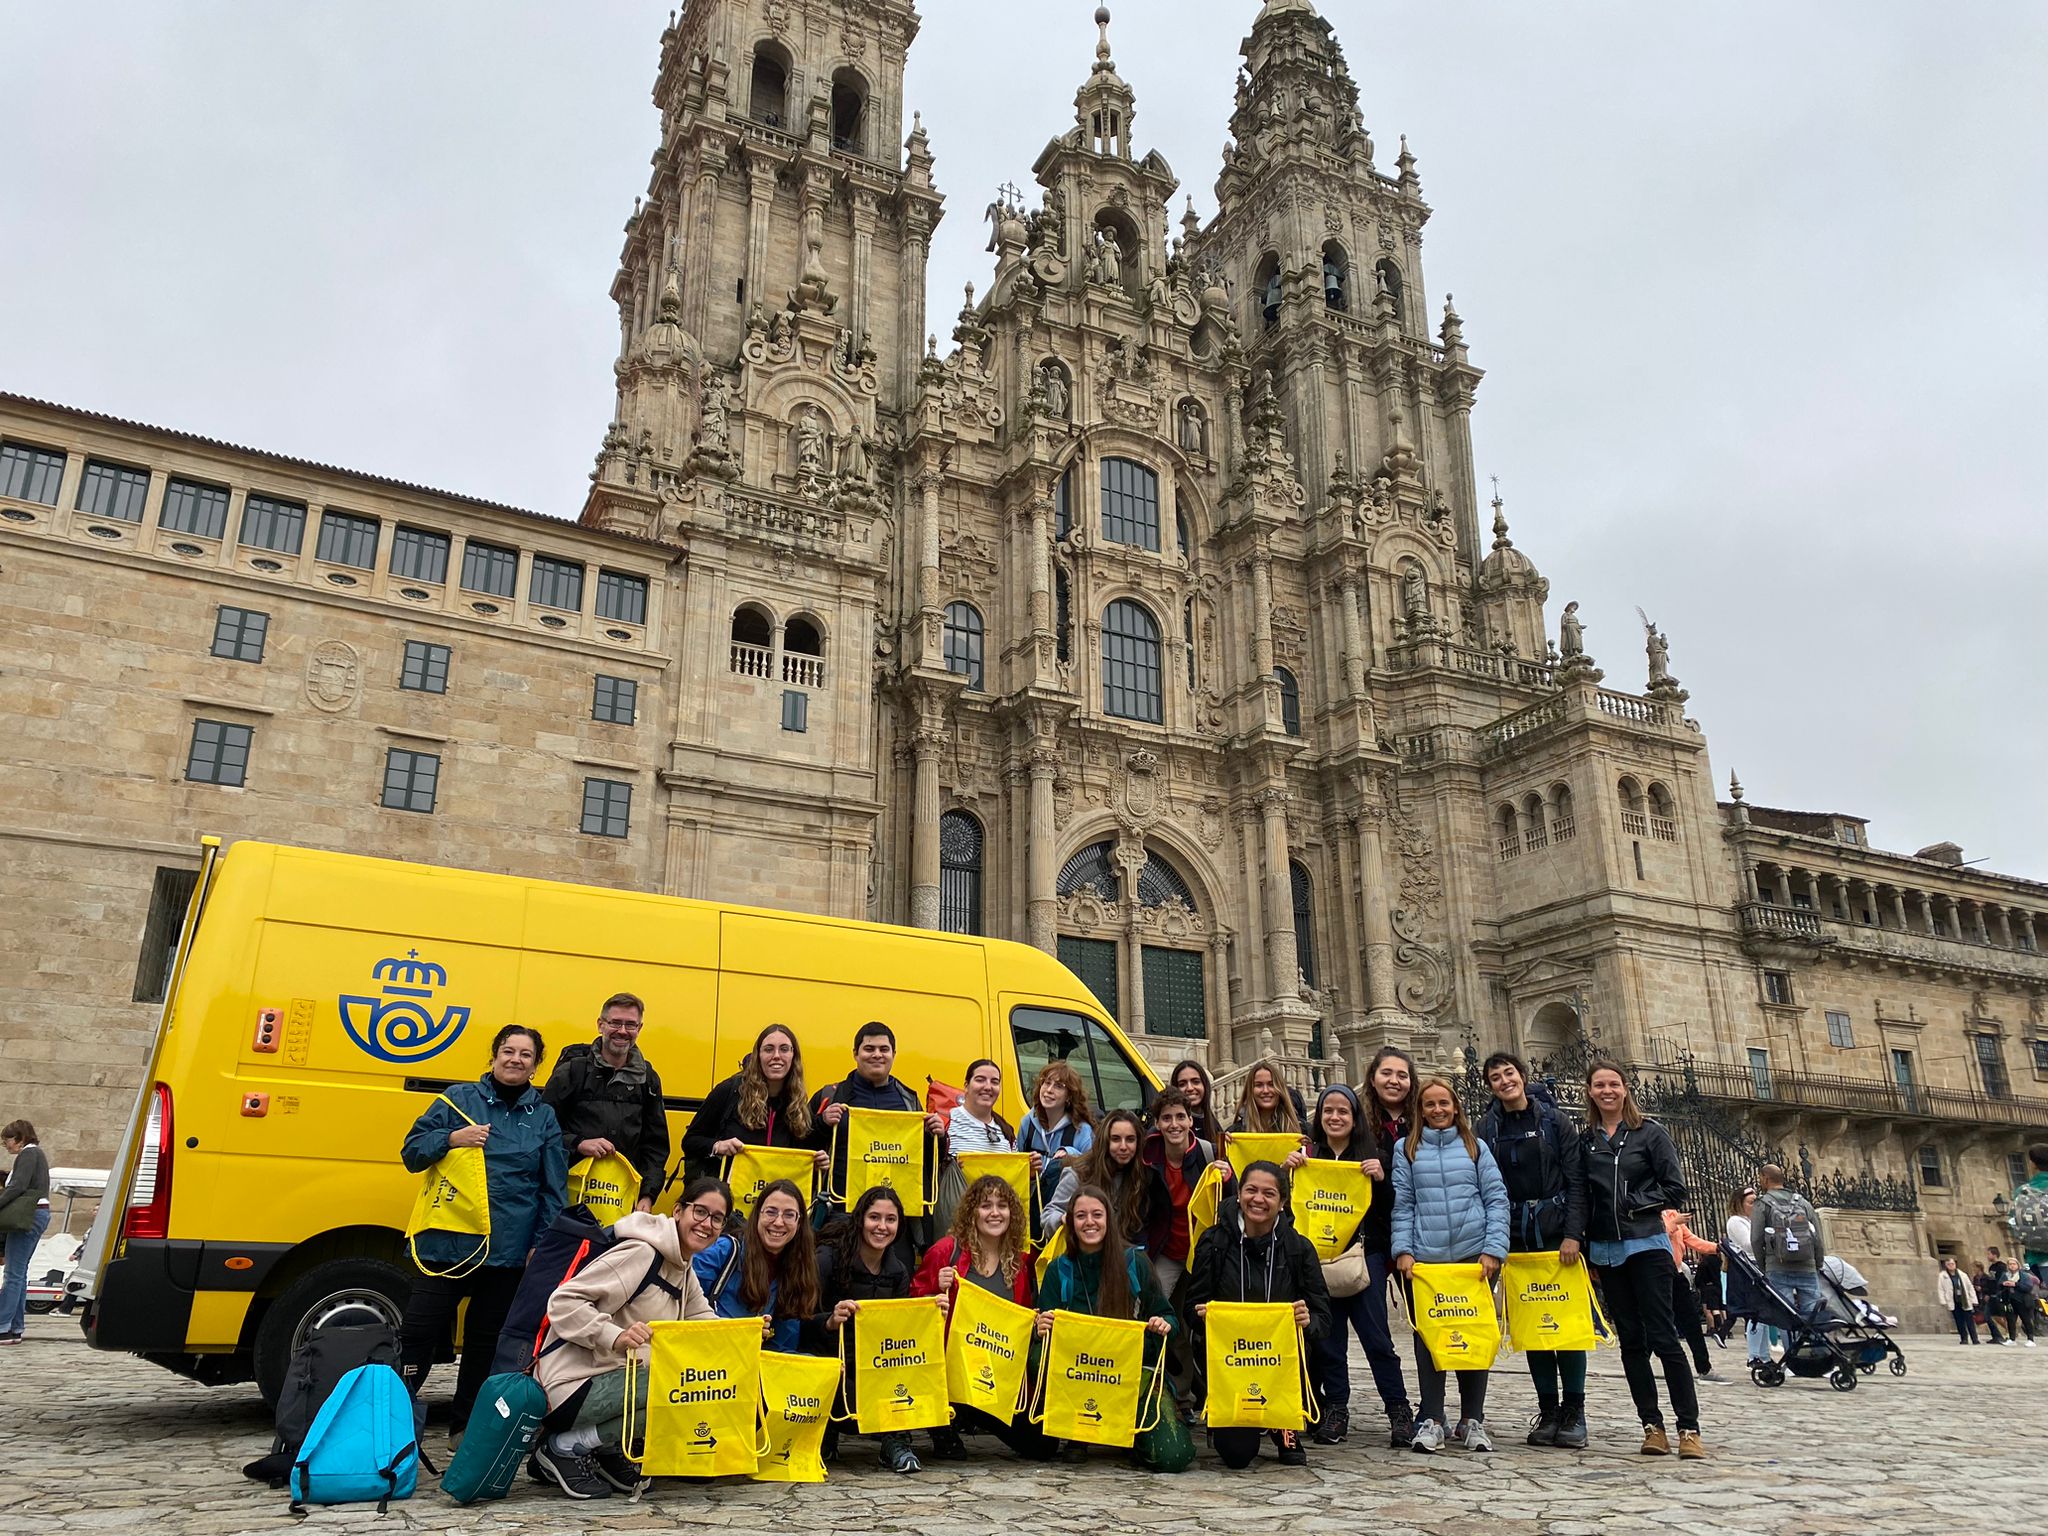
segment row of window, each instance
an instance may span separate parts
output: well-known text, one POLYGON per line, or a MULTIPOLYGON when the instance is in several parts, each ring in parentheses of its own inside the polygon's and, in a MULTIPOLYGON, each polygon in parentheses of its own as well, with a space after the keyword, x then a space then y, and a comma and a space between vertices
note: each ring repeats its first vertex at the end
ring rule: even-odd
MULTIPOLYGON (((1321 264, 1326 309, 1345 314, 1351 310, 1351 262, 1341 243, 1333 240, 1325 243, 1321 264)), ((1269 252, 1261 261, 1255 275, 1255 287, 1260 296, 1260 315, 1264 329, 1278 324, 1283 294, 1280 258, 1276 252, 1269 252)), ((1382 258, 1373 269, 1373 276, 1379 287, 1392 297, 1397 322, 1405 325, 1404 284, 1400 266, 1391 258, 1382 258)))
MULTIPOLYGON (((213 657, 248 663, 263 662, 269 619, 268 613, 223 605, 218 611, 211 650, 213 657)), ((408 639, 404 644, 399 680, 401 690, 446 694, 453 651, 448 645, 408 639)), ((637 713, 637 681, 601 674, 595 677, 591 719, 601 722, 634 725, 637 713)))
MULTIPOLYGON (((1978 1029, 1969 1035, 1982 1089, 1988 1098, 2003 1099, 2011 1095, 2011 1081, 1999 1035, 1978 1029)), ((1852 1016, 1844 1010, 1828 1009, 1823 1011, 1827 1040, 1831 1048, 1854 1049, 1856 1043, 1852 1016)), ((1783 1007, 1796 1006, 1792 974, 1782 971, 1764 971, 1763 979, 1765 1003, 1783 1007)), ((1891 1052, 1895 1085, 1910 1098, 1916 1087, 1910 1052, 1895 1049, 1891 1052)), ((1769 1098, 1769 1058, 1766 1050, 1752 1047, 1748 1055, 1758 1097, 1769 1098)), ((2026 1041, 2035 1074, 2048 1076, 2048 1038, 2026 1041)))
MULTIPOLYGON (((142 522, 150 477, 149 472, 88 458, 81 478, 75 507, 83 514, 112 521, 142 522)), ((247 548, 297 556, 303 548, 308 512, 306 504, 252 492, 246 496, 237 543, 247 548)), ((165 530, 210 539, 225 536, 230 494, 228 488, 170 476, 158 525, 165 530)), ((31 445, 0 443, 0 496, 55 507, 67 456, 31 445)), ((374 570, 382 524, 377 518, 331 510, 321 513, 314 558, 324 563, 352 569, 374 570)), ((452 549, 450 534, 400 523, 395 527, 388 560, 389 573, 404 580, 438 584, 446 582, 452 549)), ((466 591, 508 599, 515 595, 519 550, 470 539, 465 546, 459 585, 466 591)), ((582 563, 536 554, 532 562, 527 600, 535 606, 581 612, 587 569, 582 563)), ((597 618, 622 624, 645 625, 649 582, 642 576, 600 568, 595 581, 594 606, 597 618)))
MULTIPOLYGON (((1101 461, 1101 531, 1104 541, 1138 547, 1157 554, 1161 549, 1160 481, 1156 472, 1138 461, 1108 456, 1101 461)), ((1057 481, 1054 496, 1054 538, 1064 541, 1073 530, 1075 509, 1074 467, 1071 463, 1057 481)), ((1183 558, 1193 559, 1192 531, 1185 513, 1176 513, 1176 549, 1183 558)))
MULTIPOLYGON (((188 782, 231 787, 245 786, 255 730, 247 724, 201 718, 194 723, 185 775, 188 782)), ((395 747, 388 749, 379 804, 386 808, 429 814, 436 809, 441 758, 435 753, 395 747)), ((629 782, 585 777, 581 830, 590 835, 623 838, 629 833, 633 787, 629 782)))

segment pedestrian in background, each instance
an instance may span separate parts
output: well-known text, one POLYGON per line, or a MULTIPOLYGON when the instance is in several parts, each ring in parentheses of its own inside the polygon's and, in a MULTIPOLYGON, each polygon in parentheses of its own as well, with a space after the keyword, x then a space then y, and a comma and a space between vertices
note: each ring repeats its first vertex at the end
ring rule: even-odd
POLYGON ((1951 1313, 1961 1346, 1978 1345, 1980 1341, 1973 1313, 1977 1303, 1977 1295, 1970 1277, 1960 1269, 1955 1258, 1950 1256, 1942 1259, 1937 1282, 1937 1298, 1943 1309, 1951 1313))
POLYGON ((49 1200, 50 1176, 48 1159, 38 1144, 34 1126, 25 1119, 16 1119, 0 1129, 0 1143, 14 1160, 4 1187, 0 1189, 0 1233, 4 1233, 5 1282, 0 1282, 0 1345, 21 1344, 25 1333, 27 1288, 30 1268, 36 1248, 51 1220, 49 1200))
POLYGON ((2048 1286, 2048 1143, 2036 1143, 2028 1148, 2027 1157, 2032 1170, 2030 1178, 2013 1191, 2010 1223, 2016 1238, 2023 1246, 2023 1261, 2042 1285, 2048 1286))

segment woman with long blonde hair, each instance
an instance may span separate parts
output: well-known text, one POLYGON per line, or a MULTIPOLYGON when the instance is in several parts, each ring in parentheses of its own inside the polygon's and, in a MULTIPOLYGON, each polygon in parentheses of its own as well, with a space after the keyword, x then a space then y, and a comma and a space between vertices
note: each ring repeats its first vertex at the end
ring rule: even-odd
POLYGON ((1247 1075, 1230 1133, 1304 1135, 1304 1111, 1291 1090, 1286 1087, 1275 1064, 1269 1060, 1261 1060, 1254 1064, 1247 1075))
POLYGON ((821 1166, 828 1161, 821 1128, 815 1121, 806 1091, 800 1045, 791 1027, 773 1022, 760 1031, 739 1072, 712 1086, 682 1141, 685 1175, 691 1178, 720 1174, 722 1162, 747 1146, 798 1147, 813 1149, 821 1166))

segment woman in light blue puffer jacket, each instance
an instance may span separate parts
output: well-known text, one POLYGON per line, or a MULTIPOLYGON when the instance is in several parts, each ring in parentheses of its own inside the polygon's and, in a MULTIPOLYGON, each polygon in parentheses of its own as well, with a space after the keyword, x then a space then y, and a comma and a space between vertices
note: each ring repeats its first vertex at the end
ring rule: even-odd
MULTIPOLYGON (((1510 1208, 1506 1188, 1490 1150, 1473 1136, 1453 1087, 1440 1077, 1421 1083, 1417 1123, 1395 1149, 1392 1242, 1395 1267, 1406 1281, 1415 1263, 1479 1263, 1491 1284, 1509 1248, 1510 1208)), ((1446 1379, 1418 1333, 1414 1344, 1422 1397, 1412 1448, 1418 1452, 1434 1453, 1447 1441, 1444 1419, 1446 1379)), ((1483 1419, 1487 1370, 1459 1370, 1460 1422, 1450 1441, 1471 1452, 1494 1449, 1483 1419)))

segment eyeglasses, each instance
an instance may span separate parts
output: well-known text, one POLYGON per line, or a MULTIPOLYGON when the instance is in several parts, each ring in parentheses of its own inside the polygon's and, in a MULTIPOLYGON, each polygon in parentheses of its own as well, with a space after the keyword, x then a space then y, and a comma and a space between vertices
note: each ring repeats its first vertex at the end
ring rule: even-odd
POLYGON ((694 1220, 709 1226, 714 1230, 722 1229, 726 1221, 725 1213, 708 1208, 698 1203, 693 1203, 685 1209, 694 1220))
POLYGON ((758 1222, 764 1226, 772 1225, 776 1226, 793 1225, 798 1222, 799 1216, 797 1212, 778 1209, 772 1210, 763 1208, 758 1214, 758 1222))
POLYGON ((611 1029, 637 1031, 641 1028, 642 1021, 638 1019, 620 1018, 606 1018, 601 1021, 603 1026, 611 1029))

